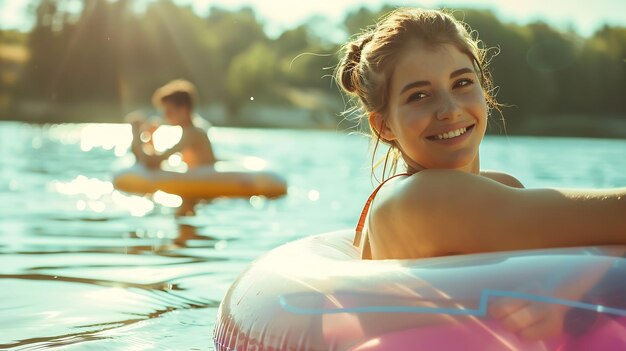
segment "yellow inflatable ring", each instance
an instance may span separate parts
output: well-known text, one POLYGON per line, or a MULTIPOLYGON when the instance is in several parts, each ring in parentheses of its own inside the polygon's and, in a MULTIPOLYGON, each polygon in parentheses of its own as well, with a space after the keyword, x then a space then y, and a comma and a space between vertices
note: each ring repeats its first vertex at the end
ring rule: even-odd
POLYGON ((278 197, 286 194, 287 188, 285 180, 277 174, 267 171, 255 171, 251 170, 235 171, 222 171, 211 166, 196 168, 183 173, 161 170, 154 170, 136 165, 130 168, 120 172, 114 178, 113 183, 115 188, 122 191, 141 194, 150 194, 161 191, 177 195, 186 199, 209 199, 221 197, 248 197, 256 195, 270 197, 278 197))

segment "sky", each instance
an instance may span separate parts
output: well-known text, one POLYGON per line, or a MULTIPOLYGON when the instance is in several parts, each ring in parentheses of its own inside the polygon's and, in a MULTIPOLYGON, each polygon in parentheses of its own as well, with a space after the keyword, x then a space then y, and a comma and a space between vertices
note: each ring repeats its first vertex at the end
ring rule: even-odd
MULTIPOLYGON (((174 0, 178 3, 191 5, 200 14, 205 14, 212 5, 233 9, 246 5, 252 7, 258 16, 266 25, 266 31, 278 33, 295 26, 316 15, 325 17, 330 23, 339 24, 348 11, 365 5, 375 10, 385 3, 402 6, 420 6, 430 8, 436 8, 442 5, 448 8, 468 7, 493 10, 502 21, 523 24, 538 20, 544 21, 558 28, 564 29, 573 28, 580 34, 588 36, 604 24, 626 26, 626 0, 454 0, 421 0, 417 1, 379 0, 322 0, 306 1, 284 0, 174 0)), ((27 6, 34 0, 0 0, 0 28, 5 29, 11 28, 26 31, 32 26, 32 18, 28 15, 27 6)), ((67 1, 80 3, 80 0, 65 0, 67 1)))

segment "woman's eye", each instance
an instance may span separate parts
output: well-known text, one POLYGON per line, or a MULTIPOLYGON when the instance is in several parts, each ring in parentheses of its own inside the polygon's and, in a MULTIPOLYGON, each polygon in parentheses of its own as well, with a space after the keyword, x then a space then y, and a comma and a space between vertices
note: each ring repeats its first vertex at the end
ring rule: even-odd
POLYGON ((475 82, 471 79, 467 78, 463 79, 461 79, 455 82, 454 87, 461 87, 468 86, 474 83, 475 82))
POLYGON ((417 92, 412 94, 408 97, 407 103, 408 102, 420 100, 428 96, 426 94, 422 92, 417 92))

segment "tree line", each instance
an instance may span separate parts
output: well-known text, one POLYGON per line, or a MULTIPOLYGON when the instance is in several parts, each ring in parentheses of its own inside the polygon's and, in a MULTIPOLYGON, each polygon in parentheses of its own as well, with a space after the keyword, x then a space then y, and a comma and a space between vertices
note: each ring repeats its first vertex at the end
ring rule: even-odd
MULTIPOLYGON (((35 24, 31 32, 0 31, 0 118, 45 121, 121 121, 123 114, 137 108, 146 106, 154 89, 172 79, 187 78, 198 86, 200 105, 222 105, 226 117, 225 124, 240 125, 244 107, 252 101, 269 106, 289 106, 328 113, 340 120, 340 112, 346 107, 332 78, 333 67, 337 64, 342 43, 333 41, 320 30, 319 18, 313 18, 274 37, 268 36, 262 22, 251 8, 232 10, 214 7, 203 17, 188 7, 178 6, 171 0, 152 1, 142 10, 134 9, 132 0, 84 0, 80 13, 68 11, 65 0, 40 0, 32 8, 35 24)), ((502 22, 489 10, 454 10, 454 14, 480 33, 480 40, 496 54, 489 64, 498 89, 497 98, 503 105, 509 134, 537 122, 568 121, 573 125, 581 121, 625 119, 626 109, 626 27, 604 26, 589 37, 580 36, 574 31, 560 31, 541 21, 524 25, 502 22)), ((362 7, 346 14, 341 29, 349 36, 372 24, 392 7, 384 6, 377 11, 362 7)))

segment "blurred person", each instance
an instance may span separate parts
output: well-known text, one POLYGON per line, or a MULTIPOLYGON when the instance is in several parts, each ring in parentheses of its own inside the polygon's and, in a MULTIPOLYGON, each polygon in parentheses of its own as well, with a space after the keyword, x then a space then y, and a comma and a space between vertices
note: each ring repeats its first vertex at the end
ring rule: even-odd
POLYGON ((148 121, 142 116, 136 113, 131 113, 127 118, 132 127, 133 140, 131 146, 132 151, 138 163, 148 168, 155 169, 159 168, 162 162, 175 154, 180 153, 183 161, 191 169, 202 166, 212 166, 216 160, 210 141, 207 135, 207 131, 199 126, 194 122, 193 113, 196 94, 196 90, 193 84, 185 80, 173 80, 155 91, 152 100, 154 105, 162 111, 164 120, 170 125, 182 127, 182 135, 178 143, 169 149, 158 154, 151 144, 152 138, 147 138, 147 142, 142 141, 141 135, 146 132, 151 135, 158 127, 158 123, 148 121))

